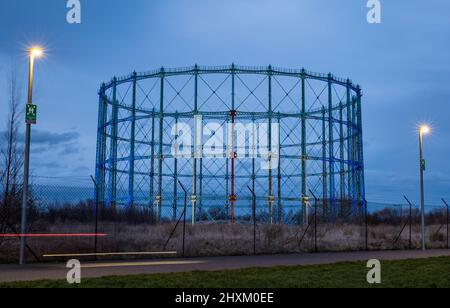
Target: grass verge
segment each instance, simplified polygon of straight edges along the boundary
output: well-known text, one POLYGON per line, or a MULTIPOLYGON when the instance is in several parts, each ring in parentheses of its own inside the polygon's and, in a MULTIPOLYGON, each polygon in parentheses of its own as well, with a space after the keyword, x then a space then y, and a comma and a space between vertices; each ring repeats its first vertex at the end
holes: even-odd
MULTIPOLYGON (((366 280, 368 270, 364 262, 341 263, 330 265, 301 266, 245 269, 237 270, 146 275, 128 276, 115 276, 91 279, 84 279, 79 287, 84 288, 342 288, 364 288, 373 287, 396 288, 450 288, 450 257, 395 261, 382 261, 382 284, 377 286, 369 285, 366 280)), ((37 281, 35 282, 24 282, 0 284, 0 288, 62 288, 71 287, 64 281, 37 281)))

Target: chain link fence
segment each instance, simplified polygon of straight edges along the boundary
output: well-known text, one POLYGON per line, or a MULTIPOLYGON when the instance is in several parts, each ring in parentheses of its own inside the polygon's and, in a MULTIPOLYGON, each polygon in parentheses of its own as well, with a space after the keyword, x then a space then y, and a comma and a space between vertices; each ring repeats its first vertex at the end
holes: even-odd
MULTIPOLYGON (((225 201, 198 207, 195 221, 192 221, 192 202, 181 192, 176 210, 170 203, 161 209, 163 219, 156 221, 153 205, 143 206, 108 206, 96 203, 96 191, 94 183, 89 177, 79 181, 58 185, 49 181, 31 185, 30 198, 28 205, 28 220, 27 233, 50 235, 46 237, 31 237, 27 239, 30 261, 34 261, 33 252, 40 261, 66 259, 75 255, 81 258, 117 258, 177 256, 209 256, 339 251, 357 250, 420 249, 420 207, 406 199, 403 204, 389 204, 366 202, 367 206, 343 201, 312 200, 305 217, 300 204, 286 202, 281 208, 275 203, 272 208, 264 197, 237 201, 235 211, 236 224, 231 224, 225 201), (91 236, 69 236, 78 234, 91 236), (275 215, 270 215, 270 211, 274 211, 275 215)), ((8 192, 0 192, 0 262, 16 262, 18 258, 19 242, 20 216, 22 187, 14 187, 8 192)), ((443 199, 442 205, 426 205, 427 239, 428 248, 448 248, 448 207, 443 199)))

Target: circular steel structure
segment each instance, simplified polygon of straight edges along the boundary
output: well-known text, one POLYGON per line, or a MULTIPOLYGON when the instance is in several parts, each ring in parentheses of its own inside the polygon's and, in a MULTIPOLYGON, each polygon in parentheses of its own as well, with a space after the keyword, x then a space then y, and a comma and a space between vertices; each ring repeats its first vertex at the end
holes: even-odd
POLYGON ((360 87, 347 80, 328 74, 316 74, 306 70, 284 69, 273 67, 247 67, 234 65, 219 67, 197 66, 173 69, 164 68, 146 73, 135 73, 103 84, 99 92, 99 106, 96 175, 99 202, 114 206, 141 206, 149 209, 154 222, 176 220, 183 211, 184 203, 183 185, 188 195, 188 214, 193 223, 210 220, 233 221, 250 220, 253 214, 270 223, 306 222, 314 204, 335 220, 344 217, 362 205, 365 199, 361 105, 362 93, 360 87), (190 156, 178 156, 174 148, 180 149, 181 127, 191 127, 192 143, 182 150, 190 156), (209 138, 217 138, 221 135, 223 146, 214 146, 215 154, 203 153, 209 138))

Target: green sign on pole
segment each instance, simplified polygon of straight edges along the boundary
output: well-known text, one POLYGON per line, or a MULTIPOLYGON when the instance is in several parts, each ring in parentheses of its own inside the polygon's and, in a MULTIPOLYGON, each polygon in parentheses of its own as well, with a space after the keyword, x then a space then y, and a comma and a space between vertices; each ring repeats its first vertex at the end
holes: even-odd
POLYGON ((29 124, 36 124, 37 122, 37 105, 29 104, 27 104, 26 107, 26 123, 29 124))

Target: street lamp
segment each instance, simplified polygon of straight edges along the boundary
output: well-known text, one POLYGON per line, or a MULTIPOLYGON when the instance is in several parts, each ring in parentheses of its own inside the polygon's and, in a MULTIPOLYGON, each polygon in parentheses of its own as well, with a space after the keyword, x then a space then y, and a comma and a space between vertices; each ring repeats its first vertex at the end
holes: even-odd
POLYGON ((424 185, 424 172, 426 169, 426 162, 423 157, 423 136, 430 133, 431 130, 429 126, 425 125, 421 125, 419 128, 419 139, 420 161, 420 179, 421 201, 421 226, 422 246, 422 250, 425 251, 426 249, 426 242, 425 235, 426 237, 425 222, 425 208, 424 185))
MULTIPOLYGON (((27 211, 28 195, 29 173, 30 148, 31 126, 32 122, 27 119, 26 123, 25 148, 24 166, 23 189, 22 211, 21 216, 21 231, 20 254, 20 265, 25 264, 26 260, 25 256, 26 238, 25 233, 26 235, 27 230, 26 226, 27 222, 27 211)), ((32 98, 33 89, 34 67, 34 63, 35 59, 41 57, 44 53, 42 48, 36 46, 29 49, 29 67, 28 90, 28 96, 27 107, 31 107, 33 103, 32 98)))

